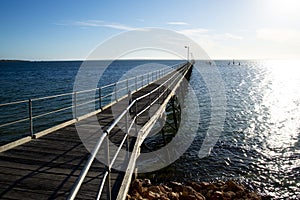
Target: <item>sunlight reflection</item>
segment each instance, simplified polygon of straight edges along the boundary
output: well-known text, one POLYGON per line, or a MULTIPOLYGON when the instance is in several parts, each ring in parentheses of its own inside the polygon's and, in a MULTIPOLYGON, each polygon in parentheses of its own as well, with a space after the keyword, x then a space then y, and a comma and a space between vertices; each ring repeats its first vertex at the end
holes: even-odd
POLYGON ((268 108, 270 116, 269 123, 271 126, 270 128, 272 132, 268 137, 266 142, 269 148, 285 148, 293 145, 297 142, 299 133, 297 132, 300 126, 300 107, 299 109, 300 101, 300 95, 299 91, 300 85, 300 60, 276 60, 264 62, 264 66, 267 68, 268 73, 265 78, 260 87, 265 88, 263 101, 262 104, 268 108))

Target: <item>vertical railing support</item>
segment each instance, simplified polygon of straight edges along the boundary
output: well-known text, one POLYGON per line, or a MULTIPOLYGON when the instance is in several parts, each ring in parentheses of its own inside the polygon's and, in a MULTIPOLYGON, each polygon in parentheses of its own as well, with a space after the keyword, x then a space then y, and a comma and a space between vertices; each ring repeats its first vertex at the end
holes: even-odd
POLYGON ((29 102, 29 122, 30 128, 29 126, 30 130, 29 128, 30 134, 30 135, 33 139, 34 137, 33 126, 33 122, 32 107, 32 101, 30 98, 28 102, 29 102))
POLYGON ((77 121, 78 120, 77 115, 77 92, 74 92, 74 117, 77 121))
POLYGON ((136 101, 135 104, 135 135, 137 138, 138 132, 137 128, 138 120, 138 106, 137 105, 138 101, 136 101))
POLYGON ((152 72, 152 81, 154 81, 154 72, 152 72))
POLYGON ((99 89, 99 109, 102 109, 102 93, 101 95, 102 91, 101 86, 99 89))
POLYGON ((148 73, 148 86, 150 82, 150 73, 148 73))
POLYGON ((114 97, 115 95, 115 101, 117 101, 117 83, 115 83, 114 86, 114 95, 115 93, 114 97))
POLYGON ((135 78, 135 86, 137 92, 137 75, 135 78))
POLYGON ((129 91, 128 79, 126 79, 126 82, 127 94, 129 91))
POLYGON ((142 88, 143 86, 143 79, 144 79, 142 74, 142 82, 141 80, 142 84, 142 88))

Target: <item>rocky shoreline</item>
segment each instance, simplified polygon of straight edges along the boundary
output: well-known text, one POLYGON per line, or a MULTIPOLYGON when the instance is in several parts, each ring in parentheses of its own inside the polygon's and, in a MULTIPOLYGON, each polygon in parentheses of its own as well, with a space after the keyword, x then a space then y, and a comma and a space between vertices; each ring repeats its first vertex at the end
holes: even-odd
POLYGON ((263 200, 270 199, 270 197, 262 196, 257 193, 250 191, 243 186, 231 180, 225 182, 221 181, 211 183, 205 182, 189 182, 184 184, 176 182, 171 182, 164 184, 157 185, 153 185, 149 179, 135 179, 132 183, 129 192, 127 196, 127 200, 131 200, 146 199, 153 200, 157 199, 166 200, 216 200, 220 199, 227 200, 233 199, 256 200, 263 200))

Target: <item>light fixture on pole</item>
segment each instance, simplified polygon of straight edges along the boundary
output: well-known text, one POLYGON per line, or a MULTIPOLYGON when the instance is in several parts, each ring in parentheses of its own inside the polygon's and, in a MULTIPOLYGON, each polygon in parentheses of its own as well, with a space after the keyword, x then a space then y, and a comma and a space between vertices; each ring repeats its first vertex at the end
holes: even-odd
POLYGON ((187 60, 189 63, 189 46, 185 46, 186 49, 187 47, 187 60))

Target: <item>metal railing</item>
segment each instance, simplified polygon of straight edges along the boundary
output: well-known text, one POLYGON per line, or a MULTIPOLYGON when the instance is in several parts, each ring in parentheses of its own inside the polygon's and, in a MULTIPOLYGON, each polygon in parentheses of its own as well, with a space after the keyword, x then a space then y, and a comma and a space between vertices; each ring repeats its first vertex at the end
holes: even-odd
MULTIPOLYGON (((154 104, 159 104, 160 99, 164 100, 168 96, 172 89, 184 75, 189 69, 191 66, 189 63, 178 68, 175 71, 168 73, 169 77, 165 76, 168 79, 164 81, 161 84, 151 91, 133 100, 124 110, 114 121, 101 135, 90 156, 87 162, 82 170, 71 191, 68 199, 73 200, 76 196, 85 178, 88 173, 90 168, 104 141, 106 141, 106 145, 105 149, 106 153, 107 168, 101 181, 99 189, 97 195, 97 199, 101 199, 102 192, 106 181, 108 181, 107 186, 107 199, 111 199, 110 176, 111 170, 116 161, 119 154, 127 139, 133 134, 129 132, 133 131, 136 137, 139 131, 137 126, 139 118, 144 114, 150 111, 154 104), (109 154, 110 151, 109 146, 109 136, 112 131, 116 126, 121 127, 119 123, 122 119, 125 120, 125 134, 117 150, 114 155, 110 159, 109 154), (132 114, 132 110, 134 110, 134 116, 129 116, 132 114), (144 102, 148 102, 148 104, 144 105, 144 102), (131 119, 131 122, 128 120, 131 119)), ((128 148, 128 145, 125 147, 128 148)))
MULTIPOLYGON (((13 129, 9 134, 16 134, 16 132, 26 132, 22 136, 25 136, 30 135, 32 138, 37 133, 45 130, 69 120, 77 120, 96 110, 100 111, 106 106, 111 103, 118 101, 126 96, 130 90, 134 92, 158 79, 163 77, 184 65, 185 62, 168 67, 119 81, 111 84, 88 90, 78 91, 37 98, 31 98, 27 100, 18 101, 0 104, 0 108, 10 107, 11 111, 10 112, 11 117, 9 116, 0 116, 0 120, 5 122, 0 125, 0 130, 15 125, 22 123, 24 125, 23 129, 27 129, 27 131, 21 130, 17 128, 13 129), (93 97, 87 99, 86 96, 93 97), (13 116, 15 120, 10 120, 13 116), (47 119, 45 120, 37 121, 40 119, 47 119), (54 120, 56 116, 57 121, 54 120)), ((21 136, 16 136, 18 140, 21 136)), ((2 133, 0 137, 3 137, 2 133)))

